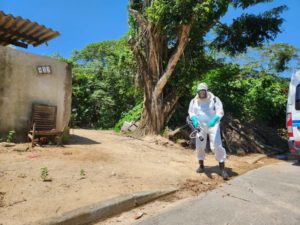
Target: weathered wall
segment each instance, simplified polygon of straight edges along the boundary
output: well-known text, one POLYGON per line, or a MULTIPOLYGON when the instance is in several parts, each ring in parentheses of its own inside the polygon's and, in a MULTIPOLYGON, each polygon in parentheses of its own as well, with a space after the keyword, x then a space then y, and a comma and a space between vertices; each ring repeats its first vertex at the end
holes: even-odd
POLYGON ((26 140, 26 136, 30 126, 32 103, 38 103, 57 106, 57 128, 61 129, 68 125, 71 111, 71 100, 72 86, 71 69, 68 64, 51 58, 30 54, 5 47, 0 47, 0 137, 6 137, 9 130, 15 130, 17 134, 17 139, 22 141, 26 140), (41 65, 50 65, 52 70, 52 74, 38 74, 37 67, 41 65))

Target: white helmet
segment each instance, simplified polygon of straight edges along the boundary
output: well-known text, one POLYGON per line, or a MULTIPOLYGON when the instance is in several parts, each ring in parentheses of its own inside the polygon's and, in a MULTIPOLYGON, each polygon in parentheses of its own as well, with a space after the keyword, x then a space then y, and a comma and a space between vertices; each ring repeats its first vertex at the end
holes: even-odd
POLYGON ((202 91, 200 90, 204 90, 207 91, 208 89, 208 85, 205 83, 201 83, 199 84, 198 84, 197 88, 197 92, 202 91))

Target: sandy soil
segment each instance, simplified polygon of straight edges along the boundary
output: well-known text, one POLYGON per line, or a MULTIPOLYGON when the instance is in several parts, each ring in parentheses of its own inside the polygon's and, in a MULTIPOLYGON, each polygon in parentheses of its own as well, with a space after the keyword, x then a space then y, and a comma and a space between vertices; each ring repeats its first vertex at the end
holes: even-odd
MULTIPOLYGON (((196 174, 197 163, 194 152, 180 147, 161 137, 150 137, 140 140, 120 135, 110 131, 80 130, 71 130, 72 137, 69 145, 62 147, 37 147, 32 150, 24 152, 14 151, 24 149, 24 144, 8 148, 0 147, 0 224, 9 225, 29 224, 40 219, 60 215, 65 212, 103 200, 127 193, 174 187, 180 189, 177 193, 163 201, 169 203, 195 195, 210 190, 223 183, 218 173, 217 163, 212 154, 208 155, 206 162, 208 169, 206 174, 196 174), (47 179, 53 180, 45 183, 41 177, 41 170, 46 167, 48 171, 47 179)), ((230 156, 226 164, 229 174, 233 177, 263 165, 276 162, 273 158, 256 161, 260 155, 253 154, 244 157, 230 156)), ((104 221, 103 224, 109 224, 120 223, 116 221, 104 221)))

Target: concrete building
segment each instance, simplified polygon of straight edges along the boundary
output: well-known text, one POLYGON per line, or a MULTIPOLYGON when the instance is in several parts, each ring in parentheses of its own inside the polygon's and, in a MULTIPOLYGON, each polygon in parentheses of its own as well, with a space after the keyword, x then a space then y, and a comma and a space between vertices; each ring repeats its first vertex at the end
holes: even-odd
POLYGON ((67 127, 70 119, 71 109, 72 80, 71 75, 71 68, 67 63, 48 57, 40 56, 27 53, 4 46, 13 45, 26 48, 29 44, 36 46, 46 42, 59 35, 59 33, 31 21, 5 14, 0 11, 0 138, 6 137, 9 131, 13 130, 16 131, 16 141, 25 141, 29 130, 31 126, 32 109, 32 105, 36 103, 57 107, 56 122, 56 129, 60 130, 67 127))
POLYGON ((69 122, 71 109, 71 98, 72 88, 71 69, 68 64, 51 58, 34 55, 9 48, 0 46, 0 136, 5 136, 11 130, 15 130, 19 140, 25 140, 30 127, 30 123, 32 110, 32 104, 35 103, 57 106, 56 128, 60 130, 67 126, 69 122), (43 67, 46 68, 43 74, 43 67))

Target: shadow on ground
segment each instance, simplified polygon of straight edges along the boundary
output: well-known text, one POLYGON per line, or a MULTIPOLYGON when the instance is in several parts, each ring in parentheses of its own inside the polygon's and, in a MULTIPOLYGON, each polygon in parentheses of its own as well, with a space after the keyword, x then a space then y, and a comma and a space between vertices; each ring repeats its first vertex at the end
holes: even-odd
MULTIPOLYGON (((219 166, 207 167, 206 165, 205 170, 205 172, 204 172, 207 176, 208 177, 212 179, 213 179, 212 173, 213 174, 220 174, 220 170, 219 166)), ((226 170, 230 178, 231 177, 238 176, 239 174, 233 171, 232 168, 230 168, 226 167, 226 170)))
POLYGON ((291 162, 292 162, 292 165, 296 166, 300 166, 300 155, 290 153, 286 153, 284 154, 279 154, 271 157, 284 161, 291 162))
POLYGON ((98 142, 88 138, 80 136, 73 134, 70 135, 70 139, 68 143, 69 144, 86 145, 101 144, 101 142, 98 142))
POLYGON ((300 159, 299 159, 295 161, 292 165, 295 166, 300 166, 300 159))

